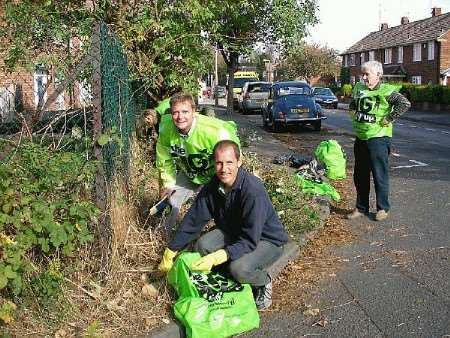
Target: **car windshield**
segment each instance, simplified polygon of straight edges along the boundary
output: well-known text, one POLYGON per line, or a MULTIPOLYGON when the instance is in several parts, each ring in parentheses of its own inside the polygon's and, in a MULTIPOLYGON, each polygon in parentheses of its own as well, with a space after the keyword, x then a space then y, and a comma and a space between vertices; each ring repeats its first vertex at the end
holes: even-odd
POLYGON ((234 88, 242 88, 245 84, 247 82, 254 82, 259 80, 255 78, 235 78, 234 81, 234 88))
POLYGON ((283 86, 278 89, 278 96, 295 95, 309 95, 310 93, 310 88, 307 86, 283 86))
POLYGON ((269 92, 271 87, 271 84, 252 84, 248 86, 248 92, 253 93, 265 92, 269 92))
POLYGON ((332 91, 328 88, 315 88, 313 92, 314 95, 325 95, 332 96, 334 95, 332 91))

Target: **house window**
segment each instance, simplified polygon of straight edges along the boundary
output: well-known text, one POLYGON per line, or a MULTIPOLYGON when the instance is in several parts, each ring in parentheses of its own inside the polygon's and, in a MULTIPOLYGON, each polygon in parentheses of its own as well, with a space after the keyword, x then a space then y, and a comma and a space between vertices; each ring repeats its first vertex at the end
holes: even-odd
POLYGON ((91 103, 93 98, 91 85, 85 78, 83 81, 79 83, 79 98, 80 102, 83 107, 89 106, 91 103))
POLYGON ((413 61, 421 61, 421 43, 417 43, 413 45, 413 61))
POLYGON ((422 82, 422 77, 420 76, 412 76, 411 81, 414 84, 420 85, 422 82))
POLYGON ((344 67, 348 67, 348 55, 344 55, 344 67))
POLYGON ((365 53, 361 53, 360 55, 361 65, 365 62, 365 53))
POLYGON ((384 58, 384 63, 387 64, 393 63, 392 62, 392 50, 391 48, 387 48, 385 49, 384 58))
POLYGON ((398 49, 398 63, 403 63, 403 46, 399 46, 398 49))
MULTIPOLYGON (((64 91, 62 91, 57 97, 55 101, 55 105, 57 110, 64 110, 65 108, 65 102, 64 91)), ((57 73, 55 75, 55 90, 61 85, 63 80, 61 75, 57 73)))
POLYGON ((375 59, 375 51, 371 50, 373 51, 369 51, 369 61, 374 61, 375 59))
POLYGON ((429 41, 428 44, 428 60, 434 60, 434 41, 429 41))
POLYGON ((38 102, 43 101, 44 104, 47 99, 47 86, 48 74, 46 70, 41 69, 37 69, 34 74, 34 100, 36 107, 40 103, 38 102))
POLYGON ((350 66, 355 66, 355 54, 351 54, 350 57, 350 66))

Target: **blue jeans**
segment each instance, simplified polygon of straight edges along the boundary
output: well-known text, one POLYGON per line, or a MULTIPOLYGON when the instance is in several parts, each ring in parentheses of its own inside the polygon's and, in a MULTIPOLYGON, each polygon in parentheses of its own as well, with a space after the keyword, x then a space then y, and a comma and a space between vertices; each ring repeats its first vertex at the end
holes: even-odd
POLYGON ((355 165, 354 170, 354 183, 356 188, 357 194, 356 208, 360 211, 365 213, 369 212, 370 176, 371 172, 373 178, 376 196, 376 203, 377 211, 382 210, 389 211, 390 207, 389 200, 389 175, 388 160, 390 152, 391 142, 391 137, 380 137, 367 140, 361 140, 356 138, 354 146, 355 165))
MULTIPOLYGON (((260 241, 255 249, 251 252, 245 254, 241 257, 229 263, 229 271, 235 280, 241 283, 248 283, 256 287, 265 285, 270 282, 270 277, 265 269, 277 260, 282 255, 283 247, 275 246, 273 243, 266 241, 260 241)), ((200 237, 194 245, 194 250, 198 252, 203 256, 210 253, 223 248, 227 245, 232 243, 232 239, 219 229, 215 229, 200 237)))

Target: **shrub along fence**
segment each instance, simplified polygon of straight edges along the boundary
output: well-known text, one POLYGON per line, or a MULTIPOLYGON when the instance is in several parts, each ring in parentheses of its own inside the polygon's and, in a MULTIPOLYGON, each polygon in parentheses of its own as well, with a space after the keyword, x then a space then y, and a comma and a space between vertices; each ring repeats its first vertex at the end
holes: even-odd
POLYGON ((0 260, 0 290, 20 290, 22 275, 30 272, 28 263, 36 253, 42 253, 46 256, 72 254, 78 244, 91 240, 90 230, 96 224, 103 269, 107 270, 109 265, 111 232, 109 224, 108 205, 108 186, 118 172, 127 176, 130 157, 130 138, 135 130, 135 115, 145 104, 142 91, 130 81, 127 58, 117 37, 104 23, 95 23, 90 37, 82 45, 76 37, 68 49, 68 59, 75 60, 63 75, 53 64, 37 65, 32 69, 18 69, 7 72, 0 68, 0 249, 4 254, 0 260), (23 250, 18 253, 14 249, 17 245, 23 250), (90 195, 94 189, 95 199, 90 195))

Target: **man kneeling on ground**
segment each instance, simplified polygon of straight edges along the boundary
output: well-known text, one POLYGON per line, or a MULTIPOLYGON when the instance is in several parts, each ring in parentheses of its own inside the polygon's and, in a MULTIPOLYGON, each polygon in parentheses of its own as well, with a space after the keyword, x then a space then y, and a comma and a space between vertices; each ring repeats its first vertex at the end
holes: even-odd
POLYGON ((251 284, 254 291, 256 305, 258 309, 266 309, 272 304, 272 278, 265 269, 277 260, 282 255, 283 245, 288 241, 288 236, 278 216, 260 179, 241 168, 240 149, 234 141, 224 140, 217 143, 214 149, 214 160, 216 174, 211 181, 202 188, 192 206, 184 218, 174 237, 170 242, 164 253, 159 269, 166 272, 170 269, 177 253, 198 236, 208 221, 214 219, 216 227, 199 238, 194 245, 194 250, 198 252, 203 256, 198 261, 194 262, 192 268, 197 271, 209 272, 213 267, 229 262, 228 267, 230 273, 238 282, 251 284))

